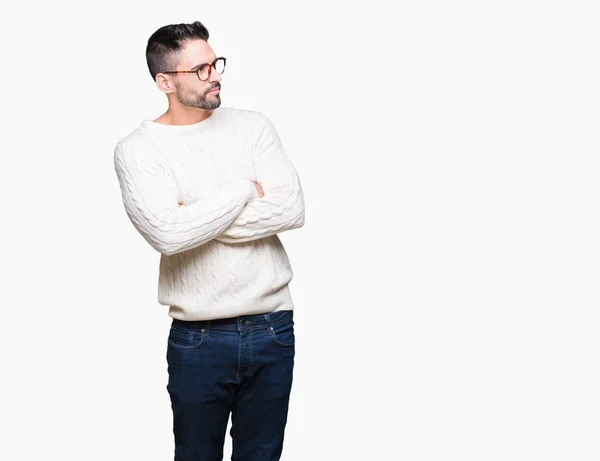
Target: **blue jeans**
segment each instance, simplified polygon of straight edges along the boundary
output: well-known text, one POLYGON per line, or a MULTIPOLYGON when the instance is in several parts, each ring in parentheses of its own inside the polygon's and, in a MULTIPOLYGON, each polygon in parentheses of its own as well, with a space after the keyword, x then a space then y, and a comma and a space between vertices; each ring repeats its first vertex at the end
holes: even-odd
POLYGON ((293 309, 269 313, 203 321, 184 321, 173 319, 169 333, 167 352, 168 374, 168 389, 173 413, 173 428, 175 443, 175 461, 221 461, 229 416, 231 411, 232 461, 277 461, 281 457, 293 374, 295 347, 293 309))

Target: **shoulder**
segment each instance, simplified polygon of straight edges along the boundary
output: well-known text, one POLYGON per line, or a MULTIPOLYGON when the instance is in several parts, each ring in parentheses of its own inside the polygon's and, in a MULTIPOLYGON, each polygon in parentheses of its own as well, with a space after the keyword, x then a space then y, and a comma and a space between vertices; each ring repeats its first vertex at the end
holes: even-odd
POLYGON ((127 144, 135 143, 143 140, 144 136, 143 123, 140 123, 135 129, 117 139, 116 146, 127 144))
POLYGON ((152 145, 156 143, 157 139, 156 134, 149 130, 147 125, 148 119, 144 119, 136 128, 116 140, 115 150, 123 150, 124 148, 138 150, 152 150, 152 145))
POLYGON ((261 111, 247 109, 228 107, 221 107, 217 109, 222 117, 228 121, 246 124, 254 129, 264 127, 265 124, 269 123, 268 119, 261 111))
POLYGON ((161 159, 151 141, 143 131, 139 129, 139 128, 118 139, 115 145, 113 154, 115 162, 119 158, 123 160, 134 159, 134 160, 145 159, 149 160, 151 159, 160 161, 161 159))

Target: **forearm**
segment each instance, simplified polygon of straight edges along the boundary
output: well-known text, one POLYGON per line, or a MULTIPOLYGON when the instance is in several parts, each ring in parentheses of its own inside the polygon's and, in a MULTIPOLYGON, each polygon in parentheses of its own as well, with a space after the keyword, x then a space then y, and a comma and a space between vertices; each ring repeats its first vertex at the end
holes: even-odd
POLYGON ((264 238, 279 233, 301 227, 304 223, 304 199, 302 190, 299 180, 293 185, 270 191, 263 197, 249 201, 230 226, 214 239, 230 243, 239 243, 264 238))
POLYGON ((134 226, 152 247, 162 254, 169 255, 192 249, 209 241, 221 233, 231 225, 242 211, 246 203, 258 195, 254 184, 249 180, 238 180, 214 196, 193 203, 186 206, 179 206, 176 192, 171 188, 167 187, 161 170, 148 163, 126 147, 119 146, 115 152, 115 169, 120 183, 123 201, 127 214, 134 226))
POLYGON ((259 113, 257 117, 257 136, 254 146, 253 162, 257 181, 264 191, 264 196, 248 202, 237 218, 216 239, 229 243, 242 242, 264 238, 282 232, 301 227, 304 223, 304 200, 302 188, 298 174, 286 153, 283 144, 270 120, 263 115, 259 113))

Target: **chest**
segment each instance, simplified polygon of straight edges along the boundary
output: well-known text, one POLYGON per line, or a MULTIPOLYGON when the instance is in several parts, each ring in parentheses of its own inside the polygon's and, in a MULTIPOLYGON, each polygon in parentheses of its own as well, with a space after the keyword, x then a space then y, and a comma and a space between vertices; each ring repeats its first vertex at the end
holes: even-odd
POLYGON ((192 202, 213 195, 234 181, 256 177, 252 159, 252 145, 248 135, 232 130, 221 130, 205 137, 201 134, 172 139, 164 145, 164 155, 170 166, 172 174, 177 184, 179 195, 184 202, 192 202))

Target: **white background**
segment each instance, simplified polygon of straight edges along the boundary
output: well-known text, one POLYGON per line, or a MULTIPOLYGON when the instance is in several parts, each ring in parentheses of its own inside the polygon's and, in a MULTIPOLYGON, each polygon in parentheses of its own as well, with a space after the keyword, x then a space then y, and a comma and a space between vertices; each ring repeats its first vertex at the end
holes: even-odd
MULTIPOLYGON (((260 110, 273 121, 302 180, 306 204, 306 226, 281 235, 296 275, 290 285, 296 308, 296 362, 283 461, 600 460, 599 292, 600 248, 598 129, 600 118, 599 14, 593 1, 434 1, 394 2, 321 1, 255 2, 48 2, 13 3, 2 14, 2 289, 0 412, 2 428, 0 460, 173 460, 172 416, 166 385, 166 341, 170 319, 156 298, 159 255, 136 232, 125 214, 113 165, 113 150, 117 139, 166 110, 166 97, 157 89, 146 68, 145 47, 149 36, 162 25, 200 20, 208 27, 214 52, 229 58, 220 93, 224 106, 260 110)), ((228 434, 224 457, 229 460, 231 445, 228 434)))

